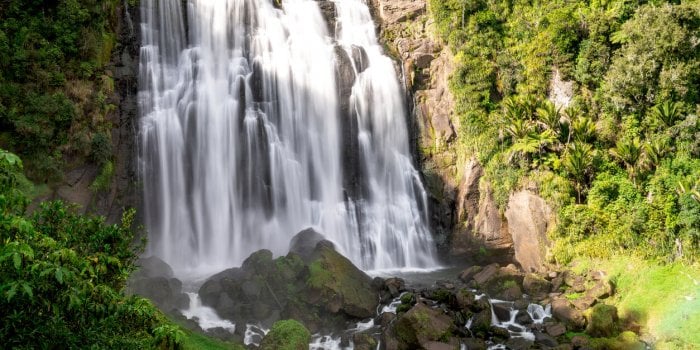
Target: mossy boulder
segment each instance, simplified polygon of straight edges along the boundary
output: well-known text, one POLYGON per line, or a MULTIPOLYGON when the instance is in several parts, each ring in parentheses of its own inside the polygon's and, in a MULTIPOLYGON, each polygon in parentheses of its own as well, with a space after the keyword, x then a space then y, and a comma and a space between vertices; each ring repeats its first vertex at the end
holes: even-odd
POLYGON ((321 304, 332 313, 343 312, 350 316, 360 318, 373 317, 379 302, 378 293, 372 286, 371 278, 352 264, 349 260, 336 251, 327 241, 320 241, 313 252, 315 259, 308 265, 309 275, 306 283, 309 289, 307 296, 307 301, 312 304, 321 304))
POLYGON ((532 273, 529 273, 524 276, 523 285, 524 292, 529 295, 537 299, 544 299, 551 290, 552 286, 551 282, 536 274, 532 273))
POLYGON ((616 335, 619 331, 617 308, 615 306, 603 304, 598 304, 584 312, 584 316, 586 317, 587 321, 586 333, 594 337, 610 337, 616 335))
POLYGON ((344 325, 348 319, 360 319, 374 316, 379 302, 379 295, 370 278, 334 249, 333 244, 314 231, 308 229, 301 232, 292 239, 289 255, 273 259, 273 253, 267 250, 261 250, 254 253, 245 260, 240 268, 229 269, 213 276, 204 283, 199 291, 203 304, 214 308, 220 316, 238 323, 260 322, 268 327, 280 319, 294 319, 301 322, 313 332, 323 329, 334 330, 344 325))
POLYGON ((429 343, 436 342, 448 343, 454 330, 454 326, 451 318, 440 311, 429 307, 421 303, 418 303, 407 312, 399 317, 394 326, 394 332, 398 341, 400 349, 413 349, 426 348, 429 343))
POLYGON ((308 349, 311 339, 311 335, 304 325, 294 320, 282 320, 274 323, 271 329, 263 339, 260 345, 259 349, 264 350, 304 350, 308 349))

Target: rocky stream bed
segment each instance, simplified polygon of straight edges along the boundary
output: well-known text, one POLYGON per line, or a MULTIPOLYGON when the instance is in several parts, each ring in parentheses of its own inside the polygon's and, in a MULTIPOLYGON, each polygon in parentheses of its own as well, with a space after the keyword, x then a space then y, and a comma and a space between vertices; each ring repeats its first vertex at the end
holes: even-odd
POLYGON ((213 337, 240 342, 251 348, 268 348, 263 340, 275 322, 290 319, 298 321, 310 332, 309 347, 315 349, 583 349, 606 348, 607 344, 627 344, 625 348, 645 348, 632 331, 639 331, 638 326, 620 321, 616 308, 606 302, 615 292, 604 271, 590 271, 581 275, 568 270, 542 273, 525 273, 513 264, 442 268, 431 271, 370 272, 374 278, 357 268, 317 232, 307 228, 292 238, 288 255, 276 258, 267 250, 256 251, 239 267, 228 269, 197 283, 182 283, 165 263, 154 257, 141 259, 142 269, 131 278, 130 290, 151 299, 162 309, 187 327, 213 337))

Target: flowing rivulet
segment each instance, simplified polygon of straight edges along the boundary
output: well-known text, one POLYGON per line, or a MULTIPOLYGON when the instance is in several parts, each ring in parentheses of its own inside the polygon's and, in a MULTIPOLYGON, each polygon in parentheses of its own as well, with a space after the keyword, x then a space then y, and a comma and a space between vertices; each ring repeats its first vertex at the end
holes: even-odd
POLYGON ((239 264, 253 251, 265 248, 284 255, 292 235, 310 225, 325 235, 351 260, 365 270, 413 267, 427 267, 435 265, 434 246, 428 226, 426 193, 411 159, 404 97, 391 60, 382 54, 368 8, 361 0, 337 0, 335 29, 323 19, 318 0, 285 0, 278 9, 270 0, 189 0, 184 7, 180 0, 143 0, 142 5, 142 41, 140 70, 141 146, 141 166, 145 195, 146 224, 150 235, 149 250, 171 264, 178 273, 208 273, 239 264))

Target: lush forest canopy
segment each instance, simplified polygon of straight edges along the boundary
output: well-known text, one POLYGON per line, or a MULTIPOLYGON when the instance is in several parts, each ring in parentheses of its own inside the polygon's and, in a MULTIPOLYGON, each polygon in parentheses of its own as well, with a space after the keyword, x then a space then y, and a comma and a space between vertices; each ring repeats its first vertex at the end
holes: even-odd
POLYGON ((607 257, 617 252, 634 252, 644 257, 665 260, 697 261, 700 250, 700 72, 700 1, 639 1, 631 0, 565 1, 430 0, 431 9, 440 34, 456 56, 457 67, 450 81, 460 117, 459 152, 476 157, 484 164, 500 206, 504 209, 510 193, 517 188, 535 187, 558 211, 558 228, 555 234, 554 259, 564 264, 576 256, 607 257), (553 75, 573 84, 574 97, 568 106, 556 107, 548 98, 553 75))

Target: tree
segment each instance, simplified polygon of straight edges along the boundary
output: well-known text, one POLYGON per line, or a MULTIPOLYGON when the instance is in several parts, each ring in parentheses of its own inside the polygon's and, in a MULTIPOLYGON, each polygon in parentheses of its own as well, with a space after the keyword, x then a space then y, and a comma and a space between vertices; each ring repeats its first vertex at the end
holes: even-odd
POLYGON ((624 139, 617 142, 616 147, 610 150, 611 155, 612 155, 624 164, 629 177, 636 186, 636 180, 638 176, 638 167, 642 152, 642 146, 639 138, 634 138, 632 139, 624 139))
POLYGON ((582 203, 582 193, 587 185, 589 176, 592 174, 593 170, 595 152, 590 145, 585 143, 575 142, 568 147, 563 158, 562 164, 564 168, 574 182, 574 186, 577 192, 577 199, 578 203, 582 203))
POLYGON ((675 125, 676 122, 681 119, 682 112, 681 111, 681 104, 667 100, 655 106, 651 111, 652 116, 659 121, 663 123, 663 125, 669 128, 675 125))

